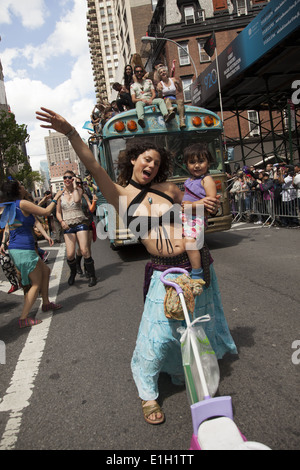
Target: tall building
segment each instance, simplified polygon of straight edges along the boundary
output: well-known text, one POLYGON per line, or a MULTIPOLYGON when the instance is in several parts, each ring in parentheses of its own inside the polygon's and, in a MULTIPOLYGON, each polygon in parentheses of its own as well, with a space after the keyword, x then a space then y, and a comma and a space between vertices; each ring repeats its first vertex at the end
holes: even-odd
POLYGON ((122 82, 125 64, 130 63, 131 56, 140 49, 140 37, 144 35, 153 13, 153 9, 156 2, 152 0, 87 0, 87 30, 93 73, 97 100, 101 102, 106 100, 111 101, 112 97, 112 84, 116 81, 122 82))
MULTIPOLYGON (((7 99, 6 94, 4 80, 3 69, 2 64, 0 59, 0 110, 3 109, 7 111, 9 110, 9 107, 7 103, 7 99)), ((1 38, 0 36, 0 40, 1 42, 1 38)))
POLYGON ((59 190, 63 185, 63 175, 67 170, 72 171, 76 174, 79 174, 78 158, 75 152, 71 146, 68 139, 61 133, 49 131, 49 135, 45 139, 46 152, 52 188, 55 191, 59 190))
POLYGON ((6 95, 4 81, 3 70, 1 60, 0 61, 0 110, 3 109, 7 111, 9 110, 9 107, 8 107, 6 95))

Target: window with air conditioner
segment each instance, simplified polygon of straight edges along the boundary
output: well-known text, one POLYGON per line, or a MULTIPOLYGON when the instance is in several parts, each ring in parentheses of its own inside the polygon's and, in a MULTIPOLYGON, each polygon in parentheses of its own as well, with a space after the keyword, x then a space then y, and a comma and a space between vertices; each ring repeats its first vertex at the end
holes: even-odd
POLYGON ((188 6, 184 8, 184 14, 185 22, 186 24, 190 24, 195 23, 195 16, 194 7, 192 6, 188 6))
POLYGON ((209 55, 208 55, 204 49, 204 47, 206 40, 200 40, 198 41, 198 45, 199 53, 200 63, 209 62, 211 61, 211 59, 209 55))
POLYGON ((251 110, 249 111, 248 112, 248 118, 250 134, 252 136, 261 134, 260 133, 259 120, 259 116, 257 112, 258 111, 251 110))
POLYGON ((247 15, 247 4, 246 0, 236 0, 237 12, 238 16, 245 15, 247 15))
POLYGON ((188 44, 187 42, 185 43, 180 43, 180 46, 182 47, 178 47, 179 63, 180 66, 188 65, 190 64, 190 60, 188 48, 188 44))
POLYGON ((205 21, 205 11, 203 10, 201 10, 197 12, 197 17, 200 22, 205 21))
POLYGON ((192 77, 187 77, 185 78, 181 78, 183 90, 184 102, 190 102, 192 98, 191 91, 192 77))

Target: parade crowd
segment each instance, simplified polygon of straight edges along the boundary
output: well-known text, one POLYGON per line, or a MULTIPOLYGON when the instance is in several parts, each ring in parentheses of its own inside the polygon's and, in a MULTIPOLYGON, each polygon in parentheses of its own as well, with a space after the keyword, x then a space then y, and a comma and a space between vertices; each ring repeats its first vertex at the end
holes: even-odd
POLYGON ((233 216, 238 220, 243 218, 256 224, 271 224, 275 223, 283 227, 300 227, 300 167, 298 162, 293 165, 282 163, 275 164, 267 164, 265 169, 257 169, 253 166, 244 168, 232 177, 228 175, 229 192, 231 199, 231 205, 233 216))

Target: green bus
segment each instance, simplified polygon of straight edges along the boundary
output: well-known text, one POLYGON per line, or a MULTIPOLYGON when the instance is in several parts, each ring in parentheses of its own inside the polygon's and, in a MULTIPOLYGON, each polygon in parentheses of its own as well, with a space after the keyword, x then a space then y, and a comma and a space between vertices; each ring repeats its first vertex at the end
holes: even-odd
MULTIPOLYGON (((101 140, 97 143, 90 143, 96 157, 111 177, 113 181, 117 181, 116 163, 120 152, 125 150, 126 142, 136 136, 143 139, 154 141, 158 146, 167 148, 174 154, 175 158, 173 168, 173 174, 169 179, 183 190, 184 181, 190 176, 183 162, 183 154, 185 147, 198 142, 206 142, 215 161, 210 167, 210 174, 215 181, 221 203, 217 215, 209 218, 206 233, 227 230, 231 227, 232 218, 227 189, 227 178, 225 172, 222 141, 222 124, 218 115, 203 108, 185 105, 186 128, 180 130, 178 114, 170 123, 165 123, 163 117, 156 106, 145 106, 145 129, 138 126, 136 110, 125 111, 112 117, 103 127, 101 140)), ((116 249, 125 245, 138 243, 137 239, 123 223, 111 207, 104 203, 99 205, 97 214, 104 224, 106 236, 110 239, 111 248, 116 249)))

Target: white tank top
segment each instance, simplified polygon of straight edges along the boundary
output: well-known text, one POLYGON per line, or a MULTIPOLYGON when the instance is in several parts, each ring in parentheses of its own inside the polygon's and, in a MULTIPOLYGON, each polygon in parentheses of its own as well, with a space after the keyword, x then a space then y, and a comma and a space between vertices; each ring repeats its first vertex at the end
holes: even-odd
POLYGON ((162 84, 163 90, 162 88, 162 93, 163 97, 172 96, 176 97, 176 87, 174 81, 170 78, 169 77, 169 82, 171 82, 171 84, 169 87, 165 85, 165 84, 162 80, 160 83, 162 84))

